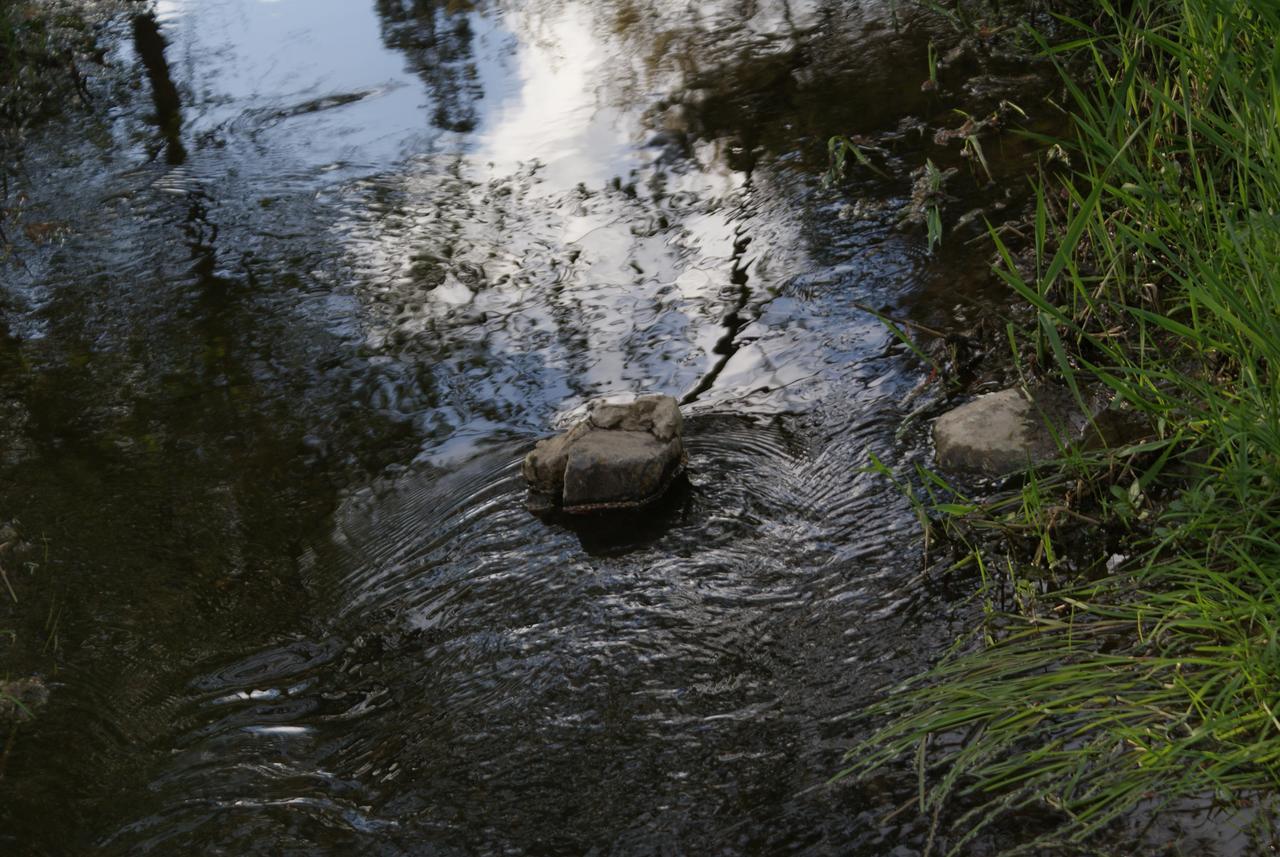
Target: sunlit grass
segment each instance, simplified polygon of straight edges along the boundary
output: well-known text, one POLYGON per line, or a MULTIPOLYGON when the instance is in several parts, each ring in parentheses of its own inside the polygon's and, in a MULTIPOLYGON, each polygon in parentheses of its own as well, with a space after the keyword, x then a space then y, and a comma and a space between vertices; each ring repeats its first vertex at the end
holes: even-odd
MULTIPOLYGON (((1019 602, 1022 615, 976 632, 931 672, 895 689, 872 715, 885 725, 849 754, 848 776, 868 776, 899 759, 912 759, 919 772, 918 808, 935 822, 936 846, 958 855, 997 818, 1022 808, 1052 806, 1060 819, 1019 851, 1079 846, 1116 821, 1194 797, 1232 811, 1274 793, 1280 782, 1280 377, 1280 5, 1221 0, 1139 1, 1117 9, 1105 3, 1095 31, 1078 22, 1080 37, 1050 53, 1092 61, 1087 85, 1077 71, 1068 77, 1076 128, 1069 174, 1045 172, 1036 200, 1030 265, 1002 245, 1004 281, 1037 311, 1027 355, 1063 378, 1073 390, 1097 382, 1148 420, 1151 434, 1126 448, 1074 454, 1044 480, 985 508, 925 482, 935 517, 1005 531, 1037 545, 1024 570, 1056 567, 1065 519, 1095 517, 1124 533, 1124 561, 1107 570, 1104 556, 1088 558, 1089 580, 1063 578, 1067 587, 1019 602)), ((966 558, 988 572, 1008 559, 977 538, 966 558)))

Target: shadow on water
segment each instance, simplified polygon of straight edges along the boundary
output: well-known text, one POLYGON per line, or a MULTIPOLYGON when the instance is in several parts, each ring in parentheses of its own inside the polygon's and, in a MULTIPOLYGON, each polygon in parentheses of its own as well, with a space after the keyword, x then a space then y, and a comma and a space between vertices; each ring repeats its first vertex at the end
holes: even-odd
POLYGON ((577 536, 584 552, 591 557, 619 557, 631 552, 649 547, 675 526, 688 521, 692 496, 688 479, 681 476, 674 480, 662 498, 643 509, 599 513, 591 515, 541 514, 536 516, 545 523, 568 530, 577 536))
MULTIPOLYGON (((95 84, 120 107, 83 128, 51 127, 26 152, 21 262, 0 273, 0 522, 16 517, 25 553, 8 573, 17 597, 0 602, 8 674, 38 674, 52 689, 48 706, 11 741, 0 787, 0 843, 7 853, 206 854, 909 854, 924 842, 924 823, 898 810, 916 785, 902 770, 869 788, 824 786, 852 739, 847 716, 932 659, 969 618, 971 581, 922 582, 914 516, 865 466, 868 450, 904 467, 929 455, 921 430, 900 427, 922 371, 856 303, 893 306, 941 326, 956 303, 996 294, 962 239, 929 257, 920 235, 892 228, 923 156, 960 161, 909 129, 970 103, 963 81, 978 71, 999 83, 1005 70, 958 59, 952 95, 922 93, 929 40, 949 37, 887 3, 775 2, 434 3, 429 0, 162 0, 142 13, 132 1, 103 23, 116 72, 95 84), (689 482, 644 518, 544 523, 525 511, 518 462, 535 441, 600 395, 645 391, 685 397, 689 482), (838 190, 822 185, 831 133, 868 134, 892 179, 860 174, 838 190), (168 156, 154 158, 157 123, 168 156)), ((996 172, 1025 170, 1027 148, 1006 136, 986 143, 996 172)), ((1002 194, 967 171, 956 182, 966 204, 987 205, 1002 194)))

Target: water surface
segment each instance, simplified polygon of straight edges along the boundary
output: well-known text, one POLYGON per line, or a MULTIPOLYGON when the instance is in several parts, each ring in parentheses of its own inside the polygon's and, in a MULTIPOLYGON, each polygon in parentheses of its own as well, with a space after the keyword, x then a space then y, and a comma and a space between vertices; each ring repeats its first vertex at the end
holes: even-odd
MULTIPOLYGON (((968 585, 924 579, 914 515, 889 484, 863 471, 871 452, 903 468, 929 454, 919 423, 903 424, 924 371, 858 303, 951 325, 958 305, 998 296, 981 252, 958 240, 930 256, 918 231, 893 228, 911 183, 864 174, 832 189, 822 183, 829 134, 865 134, 888 142, 886 167, 908 169, 927 144, 910 119, 946 114, 950 101, 921 91, 930 30, 891 3, 540 0, 524 3, 399 0, 160 0, 148 22, 137 8, 108 25, 114 69, 94 81, 113 108, 98 120, 49 128, 24 162, 27 221, 54 225, 22 242, 0 288, 0 519, 16 518, 33 547, 11 575, 9 673, 45 676, 53 696, 38 721, 15 734, 5 763, 0 838, 12 854, 911 854, 923 838, 912 812, 885 818, 903 800, 902 777, 873 788, 824 785, 857 735, 849 720, 889 683, 926 665, 966 620, 968 585), (599 395, 663 392, 685 399, 691 485, 637 525, 566 529, 523 512, 518 462, 535 441, 599 395), (148 59, 146 31, 163 35, 163 66, 148 59), (178 102, 156 97, 168 74, 178 102)), ((1026 168, 1011 141, 1002 162, 1026 168)))

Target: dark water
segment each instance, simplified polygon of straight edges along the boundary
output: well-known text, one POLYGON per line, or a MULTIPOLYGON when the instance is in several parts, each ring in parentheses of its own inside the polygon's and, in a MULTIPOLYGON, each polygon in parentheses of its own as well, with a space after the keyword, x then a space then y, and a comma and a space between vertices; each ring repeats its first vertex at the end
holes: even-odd
MULTIPOLYGON (((51 128, 31 146, 8 204, 25 223, 0 278, 0 520, 15 518, 29 549, 6 565, 15 594, 0 607, 6 675, 41 675, 52 692, 39 718, 9 736, 0 785, 0 842, 6 854, 911 854, 924 831, 910 811, 883 821, 913 785, 894 773, 878 787, 824 786, 857 734, 849 720, 887 684, 926 665, 964 622, 972 581, 923 584, 917 524, 902 498, 863 469, 870 451, 899 467, 928 457, 921 427, 899 430, 923 371, 855 301, 955 327, 956 305, 1003 298, 985 275, 983 253, 958 238, 930 257, 919 231, 892 228, 910 182, 872 177, 824 190, 825 140, 831 133, 872 134, 889 148, 888 168, 918 166, 928 141, 899 122, 981 105, 981 94, 922 94, 929 29, 891 4, 835 2, 300 0, 161 0, 152 18, 139 3, 105 25, 114 70, 97 75, 98 114, 51 128), (517 462, 534 441, 594 396, 653 391, 685 396, 692 485, 643 523, 568 531, 523 512, 517 462)), ((1025 170, 1022 147, 991 148, 996 169, 1025 170)))

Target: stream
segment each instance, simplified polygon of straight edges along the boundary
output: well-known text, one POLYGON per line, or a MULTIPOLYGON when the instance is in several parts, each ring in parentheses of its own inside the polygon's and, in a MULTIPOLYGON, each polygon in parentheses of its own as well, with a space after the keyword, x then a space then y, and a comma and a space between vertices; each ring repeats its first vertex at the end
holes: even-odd
MULTIPOLYGON (((900 808, 915 786, 905 767, 876 784, 828 783, 864 727, 852 719, 890 685, 927 667, 976 616, 973 579, 928 577, 916 515, 888 481, 866 471, 872 453, 898 470, 930 461, 927 420, 907 420, 928 370, 862 304, 950 331, 978 306, 1008 302, 987 270, 990 248, 958 235, 930 254, 923 229, 895 227, 911 183, 853 170, 848 181, 825 185, 829 136, 863 134, 888 147, 882 165, 902 175, 921 164, 928 139, 911 120, 948 114, 956 99, 923 90, 930 40, 953 38, 899 3, 834 0, 160 0, 111 17, 101 31, 110 63, 90 81, 101 109, 42 129, 5 204, 22 212, 0 279, 0 522, 13 519, 28 549, 6 565, 4 676, 39 675, 50 697, 36 719, 8 736, 0 782, 0 850, 10 855, 175 854, 917 855, 929 825, 900 808), (524 511, 520 457, 596 396, 664 392, 684 401, 690 483, 654 513, 620 526, 543 522, 524 511)), ((988 142, 992 169, 1027 172, 1029 144, 988 142)), ((985 184, 956 156, 975 195, 985 184)))

